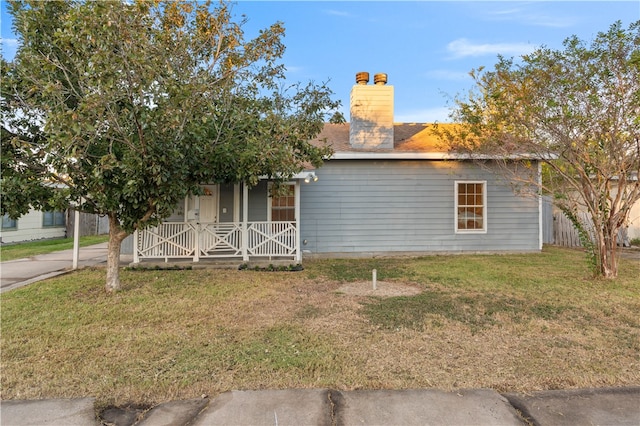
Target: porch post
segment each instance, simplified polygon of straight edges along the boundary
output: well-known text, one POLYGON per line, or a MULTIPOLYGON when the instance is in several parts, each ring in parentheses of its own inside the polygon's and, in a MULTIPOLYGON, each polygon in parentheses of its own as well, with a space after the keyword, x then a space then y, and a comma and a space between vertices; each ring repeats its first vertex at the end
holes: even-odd
POLYGON ((201 226, 198 222, 195 226, 191 224, 189 225, 193 227, 193 228, 195 235, 194 241, 195 245, 194 256, 193 262, 197 263, 198 261, 199 263, 200 249, 200 236, 201 226))
POLYGON ((188 210, 188 205, 189 197, 187 196, 185 196, 184 200, 184 204, 183 221, 186 222, 188 221, 188 216, 187 218, 188 210))
POLYGON ((234 199, 233 197, 234 202, 233 209, 233 222, 237 223, 240 222, 240 185, 236 183, 233 188, 234 194, 234 199))
POLYGON ((136 229, 133 234, 133 240, 134 238, 133 245, 133 261, 135 264, 139 263, 139 258, 138 241, 139 231, 136 229))
POLYGON ((542 166, 541 161, 538 161, 537 173, 538 189, 537 187, 538 195, 538 210, 539 232, 539 250, 543 249, 544 238, 543 229, 543 208, 542 185, 542 166))
POLYGON ((301 230, 300 225, 300 195, 301 189, 300 180, 296 178, 294 187, 295 207, 295 259, 297 262, 301 262, 302 258, 300 239, 301 230))
POLYGON ((249 261, 248 250, 248 211, 249 207, 248 198, 248 186, 244 181, 242 184, 243 189, 242 200, 242 251, 243 261, 249 261))

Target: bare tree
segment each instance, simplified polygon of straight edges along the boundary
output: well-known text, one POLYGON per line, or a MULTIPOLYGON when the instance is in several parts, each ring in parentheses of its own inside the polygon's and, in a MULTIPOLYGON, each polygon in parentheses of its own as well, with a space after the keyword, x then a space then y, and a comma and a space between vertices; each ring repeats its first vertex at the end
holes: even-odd
POLYGON ((640 37, 640 20, 624 29, 620 22, 614 23, 607 32, 602 32, 589 44, 573 36, 564 41, 564 50, 541 48, 517 61, 500 57, 492 72, 482 69, 471 71, 477 87, 467 96, 458 98, 451 116, 459 125, 435 128, 448 141, 452 150, 468 153, 477 158, 500 158, 505 166, 500 169, 507 180, 521 184, 519 188, 535 188, 552 196, 554 204, 572 220, 592 255, 591 260, 596 274, 606 278, 615 278, 618 272, 617 237, 619 229, 627 224, 631 207, 640 200, 640 37), (516 156, 542 161, 543 181, 536 181, 537 173, 523 173, 508 160, 516 156), (585 224, 577 212, 586 212, 591 222, 585 224))

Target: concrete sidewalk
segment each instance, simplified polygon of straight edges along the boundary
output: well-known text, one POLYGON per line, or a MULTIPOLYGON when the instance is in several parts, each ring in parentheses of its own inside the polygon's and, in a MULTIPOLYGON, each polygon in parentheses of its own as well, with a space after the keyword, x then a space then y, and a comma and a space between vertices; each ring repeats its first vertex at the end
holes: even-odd
MULTIPOLYGON (((71 271, 73 264, 73 250, 71 249, 46 254, 38 255, 32 257, 7 261, 0 263, 0 292, 4 292, 71 271)), ((106 263, 107 255, 107 242, 84 247, 80 247, 78 265, 79 268, 97 265, 106 263)), ((121 255, 121 262, 128 264, 131 260, 131 256, 121 255)))
POLYGON ((180 426, 229 425, 478 425, 524 426, 529 425, 640 425, 640 387, 627 388, 614 388, 547 391, 528 394, 501 394, 489 389, 474 389, 449 392, 434 389, 418 390, 397 390, 341 391, 325 389, 303 389, 248 391, 230 391, 211 399, 206 398, 163 403, 147 411, 108 408, 96 418, 92 399, 25 401, 0 401, 0 424, 5 426, 54 425, 180 426))

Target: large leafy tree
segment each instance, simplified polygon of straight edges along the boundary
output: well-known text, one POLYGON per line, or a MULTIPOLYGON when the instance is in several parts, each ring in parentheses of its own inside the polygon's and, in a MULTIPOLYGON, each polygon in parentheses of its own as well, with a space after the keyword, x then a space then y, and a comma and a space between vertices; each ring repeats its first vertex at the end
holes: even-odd
MULTIPOLYGON (((308 141, 318 134, 329 115, 337 107, 326 84, 285 85, 282 63, 284 28, 277 23, 261 31, 255 39, 245 40, 242 28, 246 18, 236 22, 229 3, 100 0, 59 2, 11 1, 10 10, 21 43, 14 61, 3 75, 3 116, 6 130, 15 134, 9 139, 15 153, 7 170, 29 169, 31 186, 17 181, 21 173, 2 173, 3 190, 14 192, 22 187, 43 188, 43 181, 59 184, 54 197, 34 191, 30 203, 37 206, 39 196, 51 205, 68 203, 85 212, 108 215, 110 227, 106 289, 111 292, 120 288, 118 262, 122 240, 133 231, 157 224, 186 195, 199 193, 201 183, 240 182, 256 183, 259 176, 269 176, 279 183, 311 163, 319 166, 328 150, 311 146, 308 141)), ((21 213, 18 202, 2 207, 14 215, 21 213)))
POLYGON ((600 32, 589 44, 574 36, 566 39, 562 51, 542 47, 518 60, 500 58, 492 71, 473 70, 476 87, 466 96, 457 98, 451 116, 460 126, 439 130, 449 141, 453 150, 470 153, 480 159, 489 157, 503 159, 502 171, 510 182, 521 183, 518 188, 541 188, 553 197, 554 203, 571 218, 584 238, 584 242, 592 254, 592 261, 596 274, 608 278, 617 277, 617 237, 619 229, 628 222, 631 206, 640 200, 640 37, 640 20, 625 29, 620 22, 614 23, 607 32, 600 32), (545 174, 543 182, 536 182, 537 173, 524 173, 527 163, 509 161, 516 156, 521 157, 525 154, 543 162, 545 174), (587 221, 579 212, 587 212, 587 221))
POLYGON ((0 63, 2 79, 0 83, 2 84, 0 108, 2 112, 3 124, 0 128, 1 150, 0 166, 1 180, 0 215, 7 214, 14 219, 28 212, 31 207, 45 209, 55 193, 54 188, 47 180, 47 168, 44 159, 45 152, 37 148, 42 137, 40 128, 37 124, 37 117, 27 117, 24 111, 10 109, 18 101, 12 98, 13 92, 4 90, 5 87, 13 87, 20 83, 16 78, 14 71, 5 60, 1 58, 0 63))

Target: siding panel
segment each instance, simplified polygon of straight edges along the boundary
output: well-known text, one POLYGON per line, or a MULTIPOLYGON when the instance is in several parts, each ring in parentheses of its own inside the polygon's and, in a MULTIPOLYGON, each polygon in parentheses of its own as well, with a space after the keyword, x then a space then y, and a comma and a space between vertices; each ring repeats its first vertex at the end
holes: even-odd
POLYGON ((462 251, 538 251, 539 221, 537 200, 518 197, 495 175, 469 162, 439 161, 334 161, 328 162, 315 173, 320 177, 316 183, 303 184, 301 195, 301 238, 307 242, 302 248, 312 253, 358 253, 462 251), (479 234, 456 234, 454 230, 454 180, 487 180, 487 232, 479 234))

